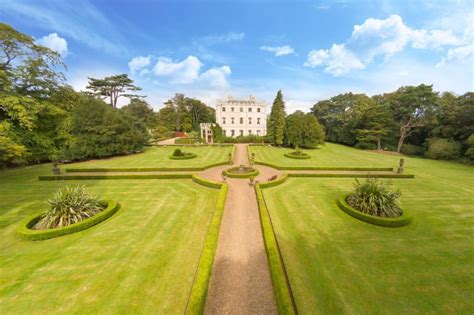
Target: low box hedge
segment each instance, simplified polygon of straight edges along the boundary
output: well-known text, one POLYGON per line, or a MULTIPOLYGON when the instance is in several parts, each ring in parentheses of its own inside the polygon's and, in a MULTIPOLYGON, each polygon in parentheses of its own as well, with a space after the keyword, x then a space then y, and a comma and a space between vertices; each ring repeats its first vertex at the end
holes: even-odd
POLYGON ((120 209, 120 203, 113 201, 107 201, 107 208, 101 212, 91 217, 74 224, 65 227, 43 230, 35 230, 31 229, 39 220, 43 214, 36 214, 27 218, 21 222, 16 232, 22 239, 34 241, 48 239, 81 231, 89 228, 109 218, 120 209))
POLYGON ((285 153, 284 156, 288 158, 297 159, 310 159, 311 157, 310 155, 306 154, 302 155, 298 155, 290 153, 285 153))
POLYGON ((141 167, 136 168, 66 168, 65 171, 67 173, 74 173, 97 172, 163 172, 184 171, 201 171, 205 169, 202 167, 189 167, 171 168, 157 167, 159 168, 141 167))
POLYGON ((130 174, 108 175, 42 175, 37 178, 40 180, 92 180, 120 179, 173 179, 192 178, 192 173, 183 173, 181 174, 130 174))
POLYGON ((262 165, 274 168, 280 170, 323 170, 346 171, 392 171, 395 170, 391 167, 324 167, 302 166, 280 166, 273 164, 265 162, 255 160, 255 164, 262 165))
POLYGON ((265 186, 270 188, 271 184, 276 185, 280 184, 286 180, 286 177, 273 181, 255 185, 255 190, 259 209, 260 221, 264 240, 265 248, 267 254, 275 298, 279 314, 297 314, 296 305, 292 294, 291 287, 286 271, 283 260, 274 231, 270 216, 265 202, 261 188, 265 186))
POLYGON ((177 144, 193 144, 197 142, 197 139, 193 138, 177 138, 179 139, 175 139, 174 143, 177 144))
POLYGON ((255 177, 259 175, 259 171, 256 169, 250 172, 241 174, 237 174, 229 172, 228 169, 222 171, 222 174, 230 178, 246 178, 255 177))
POLYGON ((195 174, 192 175, 192 180, 197 183, 204 186, 211 188, 220 189, 223 184, 223 183, 216 182, 207 180, 202 178, 195 174))
POLYGON ((402 216, 395 218, 389 218, 379 217, 367 214, 357 210, 350 206, 346 201, 348 195, 343 195, 337 199, 337 203, 340 209, 351 216, 367 223, 384 227, 398 227, 408 225, 412 220, 411 216, 404 210, 402 216))
POLYGON ((208 187, 209 183, 217 184, 220 186, 220 190, 212 220, 208 228, 208 230, 199 262, 195 275, 191 291, 186 308, 185 314, 203 314, 209 286, 217 246, 221 223, 226 201, 228 189, 228 185, 224 183, 222 184, 208 181, 196 176, 197 182, 208 187))
POLYGON ((306 173, 289 173, 288 176, 291 177, 308 177, 331 178, 368 178, 366 177, 375 178, 390 178, 409 179, 413 179, 415 176, 411 174, 355 174, 320 174, 314 173, 316 174, 306 173))
POLYGON ((183 160, 192 159, 197 157, 197 155, 193 153, 185 153, 184 155, 174 156, 175 155, 170 155, 169 158, 175 160, 183 160))
POLYGON ((282 176, 274 180, 265 182, 259 184, 261 189, 266 188, 267 188, 279 185, 283 183, 287 180, 288 176, 288 174, 284 173, 282 176))

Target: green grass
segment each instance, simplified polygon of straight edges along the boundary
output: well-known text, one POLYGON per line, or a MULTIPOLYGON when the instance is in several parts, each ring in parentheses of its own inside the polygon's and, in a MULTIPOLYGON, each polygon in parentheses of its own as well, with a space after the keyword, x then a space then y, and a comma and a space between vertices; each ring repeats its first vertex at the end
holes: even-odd
POLYGON ((80 168, 111 167, 115 168, 138 167, 164 167, 168 168, 181 167, 201 167, 215 163, 228 161, 228 154, 232 152, 232 146, 203 146, 199 147, 187 146, 186 147, 172 146, 163 147, 145 147, 145 152, 132 155, 98 160, 94 160, 78 163, 63 165, 62 168, 80 168), (168 157, 178 148, 185 152, 197 154, 196 158, 185 160, 173 160, 168 157))
POLYGON ((51 165, 41 165, 0 172, 0 314, 56 313, 69 314, 79 313, 136 314, 162 313, 183 314, 191 289, 208 228, 212 218, 219 191, 193 183, 191 179, 157 180, 38 181, 37 176, 50 173, 51 165), (121 209, 109 219, 84 231, 43 241, 23 241, 14 233, 20 221, 31 214, 42 211, 47 207, 46 201, 59 187, 76 183, 85 185, 94 194, 121 202, 121 209))
MULTIPOLYGON (((336 198, 353 190, 353 179, 291 178, 281 185, 263 190, 266 201, 289 276, 299 314, 337 314, 342 313, 365 314, 416 314, 435 313, 472 314, 474 310, 474 190, 474 168, 454 163, 412 158, 406 158, 406 170, 416 175, 415 179, 393 180, 394 187, 399 187, 402 193, 401 202, 403 208, 409 209, 415 221, 408 226, 395 228, 378 227, 358 220, 341 211, 336 204, 336 198)), ((324 166, 370 166, 395 165, 399 158, 329 144, 320 150, 308 151, 312 156, 311 160, 298 162, 324 166)), ((257 152, 259 158, 265 157, 275 162, 284 160, 287 164, 293 161, 284 157, 278 158, 279 149, 253 147, 257 152)))

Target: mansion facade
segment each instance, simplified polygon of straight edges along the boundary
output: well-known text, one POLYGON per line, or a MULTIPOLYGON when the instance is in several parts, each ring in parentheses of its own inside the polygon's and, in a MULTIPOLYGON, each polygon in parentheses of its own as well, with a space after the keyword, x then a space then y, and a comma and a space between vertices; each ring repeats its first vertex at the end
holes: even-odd
POLYGON ((267 134, 266 101, 257 101, 254 96, 250 96, 248 100, 239 100, 235 99, 231 96, 228 96, 227 99, 217 101, 216 108, 216 122, 222 129, 224 135, 228 137, 246 136, 250 135, 263 136, 267 134))

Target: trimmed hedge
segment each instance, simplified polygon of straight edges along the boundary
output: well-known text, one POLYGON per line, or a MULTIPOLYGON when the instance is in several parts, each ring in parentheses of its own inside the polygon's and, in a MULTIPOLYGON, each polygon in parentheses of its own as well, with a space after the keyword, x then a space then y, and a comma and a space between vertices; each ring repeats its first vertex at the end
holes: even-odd
POLYGON ((412 174, 367 174, 322 174, 300 173, 289 173, 288 176, 291 177, 306 177, 335 178, 368 178, 366 177, 375 178, 393 178, 408 179, 412 179, 416 176, 412 174))
POLYGON ((154 168, 141 167, 137 168, 86 168, 82 169, 66 168, 65 171, 67 173, 74 173, 95 172, 161 172, 184 171, 201 171, 205 169, 202 167, 193 167, 171 168, 154 168))
POLYGON ((402 216, 395 218, 389 218, 379 217, 367 214, 357 210, 350 206, 346 201, 347 195, 343 195, 337 199, 337 203, 340 209, 349 215, 355 218, 370 224, 386 227, 398 227, 408 225, 412 220, 411 216, 404 210, 402 216))
POLYGON ((219 185, 220 190, 211 222, 208 228, 208 230, 199 262, 194 279, 193 284, 186 308, 185 314, 203 314, 209 286, 218 240, 221 223, 228 191, 228 185, 224 183, 222 184, 208 181, 193 175, 193 180, 207 187, 212 183, 214 189, 219 185))
POLYGON ((275 180, 264 182, 259 184, 261 189, 266 188, 267 188, 279 185, 283 183, 287 180, 288 176, 288 174, 284 173, 283 175, 275 180))
POLYGON ((192 173, 184 173, 182 174, 133 174, 111 175, 42 175, 37 178, 40 180, 94 180, 117 179, 173 179, 192 178, 192 173))
POLYGON ((286 180, 286 176, 274 181, 254 185, 258 203, 261 227, 262 229, 265 247, 268 259, 273 288, 279 314, 297 314, 296 305, 293 298, 290 284, 281 255, 270 217, 263 195, 261 188, 274 186, 280 184, 286 180))
POLYGON ((195 140, 197 139, 191 138, 177 138, 179 139, 175 139, 174 143, 177 144, 193 144, 199 141, 195 140))
POLYGON ((33 240, 31 241, 43 240, 73 233, 87 229, 109 218, 119 210, 120 204, 114 201, 107 201, 107 208, 101 212, 91 217, 74 224, 68 226, 44 230, 35 230, 31 229, 39 220, 43 214, 36 214, 23 220, 17 230, 17 234, 22 238, 26 240, 33 240))
POLYGON ((218 182, 210 181, 202 178, 195 174, 192 175, 192 180, 197 183, 204 186, 211 188, 219 189, 221 188, 223 184, 218 182))
POLYGON ((290 153, 285 153, 284 156, 288 158, 297 159, 310 159, 311 157, 311 156, 305 153, 303 154, 305 155, 297 155, 290 153))
POLYGON ((265 162, 263 162, 255 160, 255 164, 271 167, 280 170, 317 170, 352 171, 392 171, 395 170, 391 167, 323 167, 301 166, 280 166, 273 164, 265 162))
POLYGON ((232 173, 228 171, 230 169, 227 169, 222 171, 222 174, 230 178, 247 178, 254 177, 259 175, 259 171, 257 169, 253 169, 255 170, 248 173, 238 174, 232 173))
POLYGON ((169 158, 175 160, 182 160, 191 159, 197 157, 197 155, 193 153, 185 153, 185 154, 180 156, 176 156, 170 155, 169 158))

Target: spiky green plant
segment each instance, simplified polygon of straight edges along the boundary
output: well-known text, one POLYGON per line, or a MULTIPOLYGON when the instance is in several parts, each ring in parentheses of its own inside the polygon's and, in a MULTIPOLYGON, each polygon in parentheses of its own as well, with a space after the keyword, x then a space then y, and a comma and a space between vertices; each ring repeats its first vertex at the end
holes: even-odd
POLYGON ((52 199, 48 200, 49 210, 45 212, 35 226, 36 229, 48 229, 67 226, 88 218, 104 210, 107 204, 96 197, 90 195, 85 186, 75 186, 73 187, 67 186, 63 189, 59 189, 54 195, 52 199))
POLYGON ((383 183, 373 178, 367 178, 365 182, 361 184, 356 178, 355 188, 353 192, 348 196, 347 201, 352 207, 364 213, 376 216, 393 218, 401 216, 403 212, 399 203, 399 198, 401 194, 399 190, 394 191, 390 189, 390 183, 383 183))

